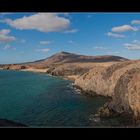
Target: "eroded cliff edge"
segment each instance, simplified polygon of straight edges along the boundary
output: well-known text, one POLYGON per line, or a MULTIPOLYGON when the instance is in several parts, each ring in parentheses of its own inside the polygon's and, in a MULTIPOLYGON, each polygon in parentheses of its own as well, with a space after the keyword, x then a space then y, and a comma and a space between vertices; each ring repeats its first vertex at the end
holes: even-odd
POLYGON ((111 101, 110 101, 103 106, 99 111, 100 116, 104 117, 112 115, 116 113, 121 114, 126 114, 132 117, 135 123, 138 124, 140 123, 140 61, 138 60, 136 61, 129 61, 117 63, 107 67, 95 67, 79 77, 75 80, 75 86, 81 89, 87 93, 87 94, 96 95, 94 94, 111 97, 111 101))

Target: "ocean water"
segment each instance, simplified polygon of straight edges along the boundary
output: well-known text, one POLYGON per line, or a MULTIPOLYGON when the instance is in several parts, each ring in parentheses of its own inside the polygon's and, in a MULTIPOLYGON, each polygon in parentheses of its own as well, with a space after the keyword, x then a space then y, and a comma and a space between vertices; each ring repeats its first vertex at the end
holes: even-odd
POLYGON ((94 117, 94 115, 100 106, 101 107, 108 99, 101 97, 91 97, 80 94, 73 89, 70 81, 64 80, 63 79, 50 76, 43 74, 29 72, 13 71, 0 71, 0 119, 6 119, 25 124, 31 127, 87 127, 110 126, 117 126, 121 125, 120 119, 116 119, 102 120, 99 118, 94 117))

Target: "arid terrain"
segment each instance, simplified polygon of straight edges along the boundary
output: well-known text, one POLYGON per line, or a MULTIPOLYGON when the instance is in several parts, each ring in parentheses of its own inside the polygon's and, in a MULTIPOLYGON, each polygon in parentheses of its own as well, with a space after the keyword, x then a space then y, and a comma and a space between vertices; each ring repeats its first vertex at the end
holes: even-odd
POLYGON ((59 76, 73 81, 75 87, 79 89, 83 92, 92 96, 97 95, 105 96, 110 97, 111 100, 102 107, 98 112, 101 117, 108 117, 115 114, 126 114, 131 117, 136 124, 140 124, 140 60, 128 60, 128 59, 116 56, 88 56, 80 55, 64 52, 60 52, 46 59, 41 60, 34 62, 19 64, 0 65, 0 69, 13 70, 19 70, 26 71, 41 72, 56 76, 59 76))

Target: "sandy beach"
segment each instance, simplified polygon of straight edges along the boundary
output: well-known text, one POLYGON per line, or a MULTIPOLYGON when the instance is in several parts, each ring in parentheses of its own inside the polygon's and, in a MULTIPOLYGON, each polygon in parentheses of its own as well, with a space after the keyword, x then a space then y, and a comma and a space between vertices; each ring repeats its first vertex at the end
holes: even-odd
POLYGON ((33 72, 46 73, 48 69, 37 69, 33 68, 29 68, 27 69, 23 69, 20 71, 29 71, 33 72))

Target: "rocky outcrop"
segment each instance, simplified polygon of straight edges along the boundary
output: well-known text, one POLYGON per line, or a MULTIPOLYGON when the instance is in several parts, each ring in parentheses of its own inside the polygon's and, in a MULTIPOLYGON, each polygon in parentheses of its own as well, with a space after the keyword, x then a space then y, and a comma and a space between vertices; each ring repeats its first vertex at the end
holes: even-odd
POLYGON ((27 67, 26 66, 18 65, 12 65, 8 68, 12 70, 17 70, 26 69, 27 67))
POLYGON ((102 116, 106 116, 107 114, 105 110, 109 110, 108 111, 111 115, 113 111, 114 112, 121 114, 123 113, 127 114, 132 115, 134 122, 139 124, 140 122, 140 68, 132 68, 124 73, 118 80, 114 90, 114 95, 112 97, 112 101, 108 103, 103 107, 102 112, 100 109, 100 113, 102 116))
POLYGON ((16 65, 12 64, 10 65, 4 65, 0 66, 2 69, 7 70, 17 70, 26 69, 28 67, 23 65, 18 65, 14 64, 16 65))
POLYGON ((95 94, 100 95, 106 96, 108 95, 106 83, 104 81, 102 77, 102 73, 101 75, 102 72, 105 68, 101 66, 97 66, 90 70, 86 73, 78 77, 75 81, 74 85, 78 88, 79 88, 88 94, 93 95, 97 95, 95 94))
POLYGON ((64 64, 52 66, 47 70, 47 73, 55 76, 63 76, 63 77, 67 76, 76 75, 80 75, 85 73, 89 71, 89 69, 93 68, 93 65, 89 65, 86 67, 82 65, 84 64, 78 65, 77 63, 75 64, 71 63, 68 63, 64 64))
POLYGON ((116 113, 121 114, 123 113, 131 115, 136 123, 140 123, 140 61, 126 61, 128 62, 123 62, 112 65, 108 67, 98 67, 94 68, 88 72, 79 77, 75 82, 75 86, 76 86, 83 90, 87 93, 91 95, 95 95, 95 94, 99 95, 108 96, 112 98, 113 99, 102 108, 99 110, 101 116, 108 116, 116 113))
POLYGON ((84 91, 92 93, 92 92, 97 94, 100 95, 108 96, 112 97, 112 96, 114 93, 114 89, 117 82, 121 75, 127 70, 133 68, 134 63, 137 63, 135 62, 129 61, 127 62, 123 62, 114 64, 108 67, 101 66, 97 66, 92 69, 78 78, 75 82, 75 85, 78 87, 82 88, 84 91))

